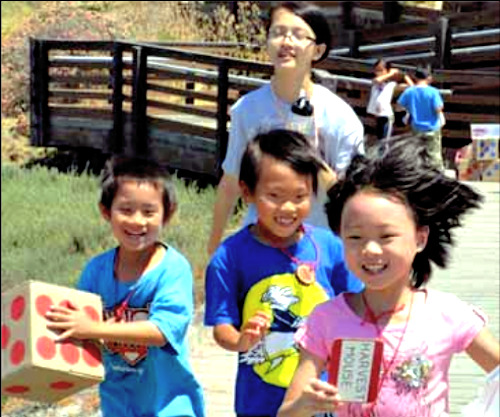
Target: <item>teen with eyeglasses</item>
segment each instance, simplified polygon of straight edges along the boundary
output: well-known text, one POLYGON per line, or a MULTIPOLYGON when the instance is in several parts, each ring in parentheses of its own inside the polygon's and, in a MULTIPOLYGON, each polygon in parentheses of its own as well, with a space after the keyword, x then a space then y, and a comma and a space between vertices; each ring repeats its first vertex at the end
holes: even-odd
MULTIPOLYGON (((327 58, 332 44, 332 37, 328 23, 321 9, 306 2, 282 2, 271 9, 268 25, 267 51, 274 70, 271 82, 239 99, 231 109, 231 123, 227 154, 222 165, 223 175, 218 187, 211 233, 208 244, 208 251, 211 255, 220 243, 226 224, 232 213, 240 192, 238 181, 242 156, 247 144, 257 135, 275 129, 287 129, 303 133, 316 148, 330 169, 328 183, 334 183, 338 174, 342 172, 355 154, 364 152, 363 135, 363 126, 351 107, 327 88, 313 82, 311 72, 312 66, 327 58)), ((328 224, 323 208, 326 195, 323 189, 319 191, 306 222, 327 228, 328 224)), ((250 224, 256 220, 255 206, 250 205, 244 224, 250 224)))

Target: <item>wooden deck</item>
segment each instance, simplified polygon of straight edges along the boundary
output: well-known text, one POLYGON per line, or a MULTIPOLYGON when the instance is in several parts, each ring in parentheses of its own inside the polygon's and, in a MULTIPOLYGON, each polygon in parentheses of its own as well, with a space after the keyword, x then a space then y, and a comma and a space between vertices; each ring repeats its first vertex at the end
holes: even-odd
MULTIPOLYGON (((500 336, 499 309, 500 284, 499 280, 500 264, 500 187, 498 183, 476 182, 470 184, 486 197, 483 207, 467 216, 463 227, 456 232, 457 245, 452 252, 452 258, 449 268, 445 270, 436 269, 430 284, 433 288, 454 293, 462 299, 483 309, 489 317, 489 327, 497 338, 500 336)), ((234 416, 233 407, 234 379, 236 370, 236 355, 223 350, 214 344, 211 334, 211 329, 205 328, 198 323, 191 330, 192 363, 196 374, 204 387, 207 406, 207 417, 225 417, 234 416)), ((460 417, 462 407, 473 399, 484 378, 484 373, 465 353, 455 357, 452 363, 450 379, 451 389, 451 416, 460 417)))
MULTIPOLYGON (((500 195, 500 184, 492 182, 472 182, 468 184, 479 190, 485 197, 485 201, 481 209, 471 214, 466 218, 465 226, 456 232, 457 244, 452 253, 452 261, 449 268, 445 270, 437 270, 431 281, 431 287, 453 293, 460 297, 464 301, 472 303, 485 311, 489 319, 489 328, 496 337, 500 336, 499 306, 500 288, 500 209, 499 205, 500 195)), ((451 393, 450 397, 451 407, 451 416, 459 417, 461 408, 473 399, 478 387, 484 379, 484 372, 465 354, 460 354, 453 359, 450 376, 451 393)))

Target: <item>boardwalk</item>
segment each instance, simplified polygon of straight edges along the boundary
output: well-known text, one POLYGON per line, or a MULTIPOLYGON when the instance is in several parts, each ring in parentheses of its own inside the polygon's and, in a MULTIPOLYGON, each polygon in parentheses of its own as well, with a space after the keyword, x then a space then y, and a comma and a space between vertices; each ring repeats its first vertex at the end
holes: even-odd
MULTIPOLYGON (((457 244, 453 251, 450 267, 445 270, 436 270, 432 280, 432 287, 437 289, 454 293, 465 301, 473 303, 481 308, 488 314, 490 321, 489 326, 497 338, 500 334, 499 313, 499 274, 500 264, 499 183, 469 183, 486 197, 483 207, 466 218, 465 226, 456 232, 457 244)), ((191 338, 193 367, 205 389, 207 406, 207 417, 218 417, 235 416, 232 411, 234 379, 236 368, 236 356, 217 347, 212 340, 210 329, 205 329, 197 325, 193 330, 191 338)), ((473 398, 477 389, 483 378, 483 372, 464 354, 454 358, 451 370, 451 416, 459 417, 461 408, 473 398)))

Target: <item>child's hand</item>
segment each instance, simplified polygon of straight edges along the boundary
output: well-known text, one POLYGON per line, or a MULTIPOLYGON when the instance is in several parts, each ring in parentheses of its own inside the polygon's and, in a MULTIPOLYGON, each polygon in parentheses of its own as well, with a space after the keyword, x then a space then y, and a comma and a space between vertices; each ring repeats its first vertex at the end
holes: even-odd
POLYGON ((51 330, 59 331, 61 332, 55 339, 55 341, 61 341, 68 338, 85 339, 93 337, 93 330, 97 323, 84 313, 84 311, 71 304, 66 307, 53 305, 45 315, 48 321, 47 328, 51 330))
POLYGON ((324 381, 314 378, 312 378, 305 386, 301 395, 297 398, 296 402, 299 409, 306 410, 311 414, 331 412, 336 410, 340 403, 340 398, 336 387, 324 381))
POLYGON ((255 315, 248 320, 242 328, 240 332, 240 336, 238 342, 238 352, 245 352, 247 351, 265 336, 270 326, 270 318, 268 314, 259 310, 255 315))

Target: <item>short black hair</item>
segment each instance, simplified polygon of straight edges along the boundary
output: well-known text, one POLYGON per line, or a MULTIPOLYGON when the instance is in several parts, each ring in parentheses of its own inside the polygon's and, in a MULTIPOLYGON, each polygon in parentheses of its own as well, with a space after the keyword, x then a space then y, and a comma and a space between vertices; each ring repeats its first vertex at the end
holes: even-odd
POLYGON ((286 164, 296 172, 302 175, 310 175, 312 178, 314 194, 317 192, 318 181, 317 178, 319 169, 322 166, 321 161, 315 149, 304 135, 298 132, 282 129, 276 129, 266 133, 258 134, 247 146, 242 159, 240 171, 239 180, 246 185, 251 193, 254 193, 260 176, 260 169, 263 155, 270 156, 277 160, 286 164))
POLYGON ((325 205, 330 226, 335 232, 340 233, 341 214, 346 201, 356 193, 365 189, 379 191, 383 194, 394 196, 404 203, 411 211, 418 227, 426 226, 430 229, 426 248, 416 255, 412 266, 413 270, 412 285, 417 289, 431 278, 431 261, 441 268, 446 267, 449 256, 449 249, 455 244, 450 230, 461 225, 461 219, 465 213, 474 208, 478 208, 483 198, 472 189, 456 180, 448 177, 434 166, 423 140, 415 136, 408 135, 382 140, 368 151, 366 155, 357 155, 353 158, 342 179, 328 191, 329 202, 325 205))
POLYGON ((168 170, 154 160, 145 158, 124 156, 112 156, 106 163, 101 175, 101 191, 100 204, 109 211, 119 188, 120 184, 123 179, 130 179, 154 184, 160 188, 163 194, 164 222, 168 221, 176 211, 177 207, 177 201, 175 189, 169 178, 168 170))
POLYGON ((373 64, 373 68, 375 68, 379 65, 381 64, 385 67, 384 68, 388 70, 392 68, 392 66, 391 62, 389 62, 383 59, 379 59, 373 64))
POLYGON ((315 34, 316 38, 315 44, 325 44, 326 48, 322 56, 312 63, 319 63, 327 57, 332 47, 332 33, 327 19, 321 8, 306 1, 285 1, 283 2, 279 2, 270 9, 269 16, 266 27, 266 31, 268 34, 272 21, 274 12, 283 8, 288 10, 303 19, 311 28, 315 34))
POLYGON ((415 72, 415 78, 420 80, 424 80, 428 78, 430 75, 430 71, 424 68, 417 68, 415 72))

